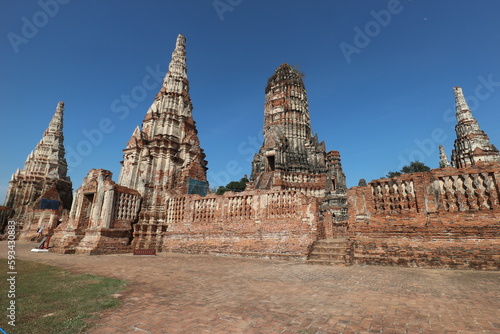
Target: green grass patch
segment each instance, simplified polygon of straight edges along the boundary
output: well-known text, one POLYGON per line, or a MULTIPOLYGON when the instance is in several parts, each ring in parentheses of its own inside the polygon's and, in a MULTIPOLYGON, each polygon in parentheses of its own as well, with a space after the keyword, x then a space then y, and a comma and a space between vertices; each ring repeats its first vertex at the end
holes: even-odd
POLYGON ((0 271, 0 327, 9 334, 46 334, 82 333, 89 325, 86 319, 93 317, 99 312, 105 309, 118 306, 121 302, 112 296, 126 285, 125 281, 86 274, 80 275, 74 275, 61 268, 29 261, 16 260, 16 286, 15 290, 16 312, 15 327, 8 324, 7 309, 10 300, 8 296, 9 289, 6 260, 4 269, 0 271))

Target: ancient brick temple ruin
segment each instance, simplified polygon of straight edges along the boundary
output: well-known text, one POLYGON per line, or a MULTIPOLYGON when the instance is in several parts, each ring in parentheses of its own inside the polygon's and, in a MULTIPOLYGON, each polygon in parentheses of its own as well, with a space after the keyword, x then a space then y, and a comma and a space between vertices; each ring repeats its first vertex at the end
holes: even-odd
POLYGON ((305 87, 300 73, 288 64, 282 64, 269 79, 265 91, 264 120, 264 142, 252 161, 252 173, 246 191, 221 195, 210 194, 206 176, 207 166, 193 117, 186 63, 186 38, 179 34, 162 87, 147 112, 142 125, 135 129, 123 152, 123 161, 118 183, 113 182, 111 172, 101 169, 92 169, 75 192, 71 203, 71 183, 67 177, 62 134, 62 102, 58 106, 56 113, 39 145, 28 158, 24 170, 16 172, 10 185, 5 208, 0 206, 0 218, 6 220, 14 211, 15 218, 23 228, 20 236, 28 238, 40 224, 48 224, 54 251, 65 253, 99 254, 129 252, 135 249, 174 252, 213 254, 306 260, 311 263, 345 264, 375 264, 449 268, 500 269, 500 156, 472 115, 459 87, 454 88, 457 120, 455 147, 449 161, 444 148, 440 147, 439 168, 426 172, 364 182, 348 190, 338 151, 326 151, 326 146, 312 131, 305 87))
POLYGON ((311 127, 306 90, 300 73, 289 64, 282 64, 269 79, 265 91, 264 124, 264 141, 259 151, 253 159, 249 188, 267 190, 290 190, 299 191, 308 196, 316 197, 322 200, 322 215, 325 219, 321 227, 326 227, 325 236, 334 236, 333 226, 335 225, 337 233, 345 228, 346 214, 346 180, 342 169, 339 151, 326 152, 325 143, 318 141, 318 136, 313 134, 311 127))
MULTIPOLYGON (((305 90, 301 76, 288 65, 281 66, 269 82, 266 99, 277 100, 280 88, 289 95, 282 96, 283 119, 270 129, 265 125, 266 141, 261 151, 271 149, 283 160, 273 172, 275 183, 262 187, 263 182, 252 183, 244 193, 227 193, 222 196, 207 194, 208 186, 206 175, 207 163, 199 141, 193 117, 186 63, 185 36, 179 35, 163 85, 145 116, 142 126, 136 128, 126 146, 118 184, 113 183, 110 172, 103 170, 92 170, 76 192, 69 218, 58 228, 53 238, 54 250, 66 253, 98 253, 130 251, 134 248, 187 252, 294 258, 305 259, 313 242, 320 236, 334 236, 334 226, 340 225, 345 232, 347 222, 345 177, 340 164, 340 154, 335 151, 326 153, 324 143, 318 143, 317 137, 312 136, 305 90), (289 147, 274 147, 272 136, 277 134, 276 140, 289 141, 289 147), (112 200, 117 196, 121 197, 128 195, 128 201, 112 200), (123 220, 118 217, 121 212, 129 213, 123 220)), ((255 171, 256 178, 266 175, 255 171)), ((273 111, 266 106, 265 115, 273 111)), ((271 120, 266 116, 266 125, 271 120)))
POLYGON ((54 251, 64 253, 75 253, 92 254, 130 252, 130 247, 132 223, 136 222, 141 202, 141 195, 135 190, 115 184, 111 178, 113 173, 102 169, 93 169, 88 173, 81 186, 75 193, 68 219, 59 227, 53 237, 54 251))
POLYGON ((207 164, 204 153, 201 148, 192 114, 193 107, 189 93, 189 82, 187 76, 185 37, 180 35, 177 40, 168 71, 164 79, 162 87, 146 114, 141 128, 137 127, 124 150, 124 158, 118 184, 138 190, 144 197, 143 207, 149 207, 164 200, 166 195, 186 194, 191 185, 190 193, 194 188, 201 194, 205 194, 208 187, 206 176, 207 164))
POLYGON ((120 184, 137 188, 144 197, 138 223, 134 225, 133 247, 172 251, 271 256, 306 257, 308 246, 315 240, 315 227, 310 215, 317 210, 317 203, 295 189, 281 188, 270 191, 248 191, 240 194, 228 193, 223 196, 212 194, 205 196, 206 182, 206 165, 205 156, 200 148, 191 112, 192 107, 189 95, 189 83, 186 76, 185 37, 179 36, 164 85, 146 116, 141 133, 138 128, 131 141, 139 144, 130 149, 130 143, 125 151, 125 159, 120 178, 120 184), (138 157, 150 155, 158 162, 141 161, 146 166, 151 166, 153 173, 137 166, 138 157), (134 183, 139 178, 149 186, 144 188, 129 181, 129 175, 135 175, 134 183), (165 141, 148 141, 155 136, 165 141), (305 213, 296 215, 300 210, 305 213))
MULTIPOLYGON (((26 159, 23 169, 18 169, 12 176, 7 192, 5 206, 14 211, 11 219, 16 221, 18 228, 21 232, 20 239, 30 239, 36 235, 36 230, 44 224, 47 231, 51 231, 59 224, 61 219, 66 215, 71 206, 72 196, 72 184, 70 179, 67 175, 67 166, 65 155, 63 128, 63 122, 64 102, 59 102, 52 118, 40 141, 26 159)), ((7 223, 4 218, 3 224, 7 223)))
POLYGON ((345 193, 346 186, 345 179, 340 163, 340 154, 336 151, 332 151, 327 154, 324 142, 318 142, 318 137, 312 133, 306 92, 302 78, 298 71, 287 64, 282 64, 268 81, 266 89, 264 116, 264 141, 260 150, 255 156, 252 163, 252 170, 250 187, 254 189, 286 189, 303 191, 307 195, 318 197, 323 197, 327 194, 340 190, 345 193))

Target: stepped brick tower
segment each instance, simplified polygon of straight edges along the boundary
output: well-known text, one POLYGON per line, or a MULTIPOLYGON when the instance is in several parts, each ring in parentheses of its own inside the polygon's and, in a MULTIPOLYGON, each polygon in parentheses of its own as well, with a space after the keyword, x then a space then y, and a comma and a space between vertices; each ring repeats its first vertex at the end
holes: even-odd
POLYGON ((265 92, 264 129, 264 142, 259 152, 255 156, 252 163, 252 170, 250 187, 256 189, 284 189, 299 190, 308 195, 319 197, 323 197, 331 193, 340 192, 345 193, 346 184, 340 161, 340 154, 336 151, 330 151, 327 155, 324 142, 318 142, 318 137, 312 133, 306 91, 301 74, 288 64, 282 64, 269 79, 265 92))
POLYGON ((300 191, 306 195, 316 197, 321 200, 321 208, 322 226, 319 234, 324 238, 345 234, 347 230, 346 180, 341 166, 340 153, 336 151, 326 152, 325 143, 318 141, 318 137, 312 133, 306 90, 300 73, 289 64, 282 64, 269 79, 265 91, 264 122, 264 142, 260 150, 254 157, 252 164, 252 172, 248 189, 289 190, 300 191))
POLYGON ((453 167, 462 168, 472 166, 476 166, 478 162, 500 162, 500 157, 498 149, 490 143, 489 139, 485 132, 481 130, 476 119, 474 118, 466 101, 460 87, 454 87, 454 91, 456 104, 456 117, 458 123, 455 128, 457 138, 455 141, 451 159, 453 167))
POLYGON ((40 141, 32 152, 28 156, 24 165, 24 169, 18 169, 12 177, 9 186, 5 202, 5 206, 11 207, 15 211, 13 219, 21 226, 29 222, 33 218, 27 213, 33 209, 44 209, 45 205, 56 211, 69 210, 72 199, 72 184, 70 179, 67 175, 67 163, 65 157, 65 149, 63 143, 63 119, 64 103, 59 101, 56 111, 49 124, 40 141), (36 208, 32 207, 36 204, 36 208))
POLYGON ((163 85, 151 106, 148 110, 142 124, 142 128, 137 127, 123 152, 125 152, 119 179, 120 185, 137 190, 142 195, 144 200, 143 204, 146 208, 159 202, 165 194, 205 193, 208 186, 206 177, 207 163, 204 152, 201 148, 192 114, 192 105, 189 93, 189 82, 187 77, 186 56, 186 38, 179 34, 168 72, 164 78, 163 85))

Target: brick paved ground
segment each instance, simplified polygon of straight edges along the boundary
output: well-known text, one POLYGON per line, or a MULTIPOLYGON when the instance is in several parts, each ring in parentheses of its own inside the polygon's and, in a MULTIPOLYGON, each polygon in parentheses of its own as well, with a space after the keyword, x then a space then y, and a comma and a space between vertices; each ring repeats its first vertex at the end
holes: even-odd
MULTIPOLYGON (((103 313, 90 333, 100 334, 111 333, 306 333, 500 333, 500 272, 456 271, 367 266, 333 267, 272 260, 231 258, 176 254, 161 254, 155 257, 149 256, 115 255, 88 256, 29 252, 32 244, 18 243, 17 252, 19 258, 61 266, 74 273, 87 273, 124 279, 131 282, 122 295, 123 307, 103 313)), ((0 242, 1 255, 5 256, 6 242, 0 242)))

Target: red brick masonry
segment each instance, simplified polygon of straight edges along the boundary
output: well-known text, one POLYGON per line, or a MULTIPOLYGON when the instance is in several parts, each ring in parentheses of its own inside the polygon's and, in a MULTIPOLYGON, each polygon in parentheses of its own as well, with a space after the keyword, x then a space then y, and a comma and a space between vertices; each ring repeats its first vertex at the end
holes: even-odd
POLYGON ((138 248, 151 248, 159 250, 176 252, 222 254, 246 256, 292 258, 306 259, 310 246, 317 237, 318 205, 317 199, 295 191, 254 191, 238 193, 229 192, 221 196, 212 194, 205 197, 194 195, 178 196, 167 199, 166 202, 140 213, 139 223, 135 225, 133 247, 138 248))
POLYGON ((460 169, 450 168, 435 169, 425 173, 406 174, 396 178, 375 180, 362 187, 354 187, 348 190, 349 218, 349 228, 354 247, 354 263, 396 265, 428 267, 499 270, 500 266, 500 207, 499 198, 500 166, 494 164, 460 169))
MULTIPOLYGON (((114 195, 119 199, 113 210, 107 206, 96 208, 99 203, 115 203, 110 196, 107 201, 93 200, 93 215, 76 215, 88 211, 74 208, 75 216, 56 233, 54 244, 61 251, 93 254, 129 252, 133 249, 153 249, 157 251, 215 254, 276 258, 306 259, 314 241, 325 237, 324 229, 334 231, 334 237, 340 235, 335 226, 322 226, 333 223, 320 213, 319 199, 295 191, 252 190, 239 193, 227 193, 221 196, 213 194, 203 197, 196 195, 174 196, 158 200, 156 204, 142 207, 136 219, 139 195, 131 199, 118 191, 114 195), (128 220, 120 220, 124 214, 128 220), (132 224, 133 236, 129 233, 132 224)), ((407 174, 396 178, 374 180, 366 186, 354 187, 348 190, 348 223, 341 234, 350 237, 352 258, 348 263, 394 265, 421 267, 500 270, 500 206, 499 195, 500 165, 493 164, 460 169, 443 168, 424 173, 407 174)), ((95 198, 106 196, 97 191, 95 198)))

